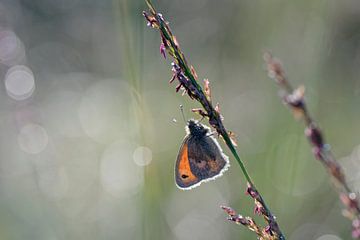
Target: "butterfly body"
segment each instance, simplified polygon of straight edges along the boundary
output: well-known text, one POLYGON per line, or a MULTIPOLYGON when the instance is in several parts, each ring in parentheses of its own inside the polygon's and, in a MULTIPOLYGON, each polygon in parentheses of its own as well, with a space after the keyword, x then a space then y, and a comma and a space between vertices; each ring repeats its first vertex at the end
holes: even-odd
POLYGON ((175 166, 175 178, 176 184, 180 189, 187 190, 198 186, 203 182, 209 181, 221 176, 223 172, 227 170, 229 166, 229 161, 227 156, 222 151, 218 143, 214 137, 210 136, 209 128, 204 125, 197 123, 193 120, 189 120, 186 128, 187 134, 184 139, 177 158, 175 166))

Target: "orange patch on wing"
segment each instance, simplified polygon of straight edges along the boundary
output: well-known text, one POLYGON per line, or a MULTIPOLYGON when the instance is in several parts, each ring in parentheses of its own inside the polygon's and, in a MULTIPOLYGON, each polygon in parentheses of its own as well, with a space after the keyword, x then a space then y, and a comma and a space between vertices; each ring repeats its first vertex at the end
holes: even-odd
POLYGON ((178 167, 179 168, 178 171, 180 179, 184 182, 189 182, 196 181, 198 178, 193 174, 191 170, 189 161, 188 156, 188 149, 187 144, 184 144, 182 151, 180 155, 180 159, 178 167), (182 175, 186 175, 188 177, 184 178, 182 177, 182 175))

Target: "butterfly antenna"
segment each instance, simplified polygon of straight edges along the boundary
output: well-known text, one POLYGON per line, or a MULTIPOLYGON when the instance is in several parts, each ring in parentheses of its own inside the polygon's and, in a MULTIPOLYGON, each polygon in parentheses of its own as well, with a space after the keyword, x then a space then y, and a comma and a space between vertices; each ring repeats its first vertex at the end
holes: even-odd
POLYGON ((202 120, 206 117, 202 116, 203 117, 196 122, 198 123, 202 122, 202 120))
POLYGON ((186 119, 184 114, 183 105, 180 105, 180 109, 184 122, 185 123, 186 123, 186 119))

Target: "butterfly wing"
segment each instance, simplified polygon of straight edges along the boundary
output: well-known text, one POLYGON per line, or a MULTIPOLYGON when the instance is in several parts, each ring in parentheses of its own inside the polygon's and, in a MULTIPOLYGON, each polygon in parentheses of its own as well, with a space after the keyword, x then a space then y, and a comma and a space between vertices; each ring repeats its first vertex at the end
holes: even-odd
POLYGON ((190 164, 188 156, 188 148, 189 136, 186 136, 184 140, 177 157, 177 160, 175 166, 175 178, 177 186, 181 189, 189 189, 194 185, 200 182, 200 180, 197 176, 193 174, 190 164))
POLYGON ((205 136, 201 138, 190 137, 188 141, 188 157, 192 173, 202 181, 206 181, 214 179, 219 176, 221 176, 224 171, 228 169, 229 165, 228 157, 222 152, 221 148, 217 142, 215 138, 209 136, 205 136))
POLYGON ((185 138, 178 155, 175 168, 175 177, 177 186, 181 189, 187 190, 197 186, 204 182, 214 179, 222 175, 222 173, 228 169, 229 165, 228 157, 223 153, 215 138, 206 136, 200 138, 189 135, 185 138))

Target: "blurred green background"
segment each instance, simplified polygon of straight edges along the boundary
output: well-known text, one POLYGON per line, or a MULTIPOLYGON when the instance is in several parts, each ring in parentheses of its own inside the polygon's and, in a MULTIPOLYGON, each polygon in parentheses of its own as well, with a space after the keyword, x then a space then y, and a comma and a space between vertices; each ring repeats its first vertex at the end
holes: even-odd
MULTIPOLYGON (((0 7, 0 151, 0 240, 140 239, 255 239, 255 235, 244 228, 226 221, 226 214, 218 207, 223 204, 232 206, 244 215, 253 215, 253 201, 244 194, 246 183, 237 164, 230 155, 231 168, 224 176, 190 191, 180 191, 174 184, 173 168, 178 149, 185 134, 178 105, 183 104, 187 118, 197 118, 189 109, 199 107, 197 103, 175 93, 174 86, 167 83, 171 76, 170 60, 164 61, 159 52, 159 33, 147 27, 141 12, 147 8, 143 0, 0 0, 0 7)), ((314 160, 301 123, 296 122, 278 98, 277 87, 267 76, 262 58, 263 50, 270 50, 283 61, 289 77, 294 86, 304 84, 309 107, 346 172, 351 186, 358 192, 360 173, 360 108, 360 2, 356 0, 333 1, 237 0, 214 1, 210 0, 160 0, 153 3, 169 22, 189 61, 196 69, 200 79, 209 78, 212 88, 213 101, 219 102, 226 127, 237 134, 239 152, 256 184, 276 216, 287 239, 345 240, 351 238, 351 223, 341 216, 341 204, 320 164, 314 160)))

